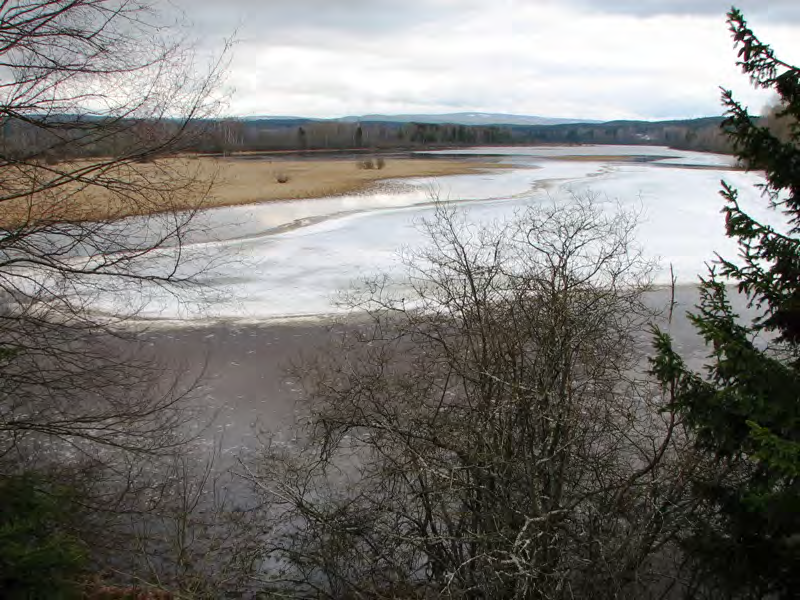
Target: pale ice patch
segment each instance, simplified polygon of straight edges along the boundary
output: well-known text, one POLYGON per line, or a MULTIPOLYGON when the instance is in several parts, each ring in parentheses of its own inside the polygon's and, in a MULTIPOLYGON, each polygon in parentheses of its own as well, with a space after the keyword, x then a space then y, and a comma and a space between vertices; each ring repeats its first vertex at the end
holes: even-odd
POLYGON ((716 253, 731 259, 737 256, 737 244, 725 235, 724 217, 721 212, 725 202, 719 193, 723 179, 740 191, 740 206, 757 220, 767 223, 779 221, 756 185, 764 181, 759 174, 734 171, 697 170, 658 168, 642 165, 622 165, 614 173, 569 185, 574 193, 592 192, 631 210, 641 210, 638 238, 648 255, 659 259, 663 267, 656 277, 659 283, 669 282, 669 263, 673 265, 678 281, 682 283, 696 282, 698 274, 707 272, 705 263, 714 260, 716 253))

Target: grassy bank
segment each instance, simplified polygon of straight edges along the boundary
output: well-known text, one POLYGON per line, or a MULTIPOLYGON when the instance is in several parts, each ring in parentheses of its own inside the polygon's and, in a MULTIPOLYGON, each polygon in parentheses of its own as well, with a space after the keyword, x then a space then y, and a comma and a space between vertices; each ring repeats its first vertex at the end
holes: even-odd
POLYGON ((496 162, 452 159, 391 158, 386 160, 381 169, 371 160, 372 168, 363 168, 363 159, 337 159, 323 158, 310 160, 271 160, 267 159, 251 160, 224 159, 215 161, 212 165, 218 168, 218 186, 213 190, 211 202, 214 206, 221 206, 266 201, 313 198, 363 192, 377 182, 389 179, 444 176, 476 173, 505 166, 496 162))
POLYGON ((44 172, 54 179, 68 174, 69 181, 53 188, 60 193, 42 192, 33 197, 24 195, 27 174, 20 178, 21 197, 0 204, 0 226, 6 227, 34 221, 93 221, 178 210, 206 208, 272 201, 314 198, 363 192, 382 180, 470 174, 508 167, 495 161, 470 159, 423 159, 393 156, 380 163, 366 158, 316 157, 312 159, 243 156, 226 158, 193 156, 158 160, 151 163, 95 168, 94 164, 64 163, 44 172), (80 180, 70 175, 88 169, 80 180), (364 168, 366 159, 370 161, 370 168, 364 168))

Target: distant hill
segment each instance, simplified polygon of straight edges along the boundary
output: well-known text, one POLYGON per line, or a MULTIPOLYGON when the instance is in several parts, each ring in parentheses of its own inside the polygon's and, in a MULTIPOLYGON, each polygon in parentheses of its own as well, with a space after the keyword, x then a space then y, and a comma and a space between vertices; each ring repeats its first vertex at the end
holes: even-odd
POLYGON ((570 119, 496 113, 461 112, 459 113, 433 114, 398 114, 394 115, 374 114, 345 116, 340 118, 324 119, 309 118, 294 116, 253 116, 243 117, 247 121, 327 122, 336 122, 353 123, 360 122, 446 124, 481 126, 492 125, 540 126, 582 123, 599 123, 600 121, 581 119, 570 119))
POLYGON ((376 114, 344 117, 338 120, 346 122, 392 122, 438 124, 476 125, 550 125, 580 123, 595 123, 600 122, 582 119, 570 119, 496 113, 462 112, 458 113, 436 114, 410 114, 388 115, 376 114))
POLYGON ((334 119, 321 119, 309 117, 274 115, 250 115, 238 118, 243 121, 274 121, 279 122, 283 121, 292 122, 320 122, 328 120, 336 120, 334 119))

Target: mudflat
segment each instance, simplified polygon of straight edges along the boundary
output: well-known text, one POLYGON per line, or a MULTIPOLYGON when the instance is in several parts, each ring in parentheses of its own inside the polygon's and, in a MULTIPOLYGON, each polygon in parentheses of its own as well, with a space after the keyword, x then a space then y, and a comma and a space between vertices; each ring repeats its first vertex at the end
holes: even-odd
MULTIPOLYGON (((206 427, 201 436, 209 449, 218 444, 223 456, 223 464, 229 464, 233 457, 257 449, 259 435, 292 436, 291 427, 305 410, 301 404, 302 384, 297 379, 298 369, 288 370, 289 365, 302 366, 304 360, 327 351, 346 330, 367 325, 359 318, 354 316, 343 321, 333 322, 323 318, 281 322, 246 323, 226 322, 195 326, 155 328, 140 334, 139 341, 162 359, 171 370, 202 379, 196 398, 197 406, 207 411, 206 427)), ((676 287, 674 319, 668 324, 665 312, 656 321, 673 336, 676 348, 693 369, 701 369, 709 352, 685 314, 700 301, 698 288, 692 284, 676 287)), ((647 294, 647 301, 653 308, 665 310, 670 302, 670 289, 658 288, 647 294)), ((754 316, 753 309, 747 307, 746 298, 730 289, 730 299, 737 311, 746 319, 754 316)), ((652 353, 652 336, 648 328, 638 335, 644 357, 652 353)), ((642 374, 649 366, 643 359, 642 374)))

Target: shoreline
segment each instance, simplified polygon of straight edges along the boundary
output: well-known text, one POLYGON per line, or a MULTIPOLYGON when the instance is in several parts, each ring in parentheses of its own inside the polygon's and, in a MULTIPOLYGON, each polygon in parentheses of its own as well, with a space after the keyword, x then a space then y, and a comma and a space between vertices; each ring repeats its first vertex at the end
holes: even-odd
MULTIPOLYGON (((178 332, 201 331, 215 329, 255 329, 277 327, 318 327, 323 328, 340 325, 357 326, 371 322, 365 311, 332 311, 313 313, 278 314, 269 316, 242 315, 238 316, 211 316, 185 319, 175 318, 135 318, 125 322, 120 329, 142 335, 169 332, 178 332)), ((677 282, 674 287, 676 305, 691 309, 699 302, 699 281, 695 282, 677 282)), ((666 283, 655 283, 644 293, 645 297, 651 300, 654 306, 667 311, 673 285, 666 283)), ((731 296, 738 298, 735 286, 729 285, 728 290, 731 296)))

